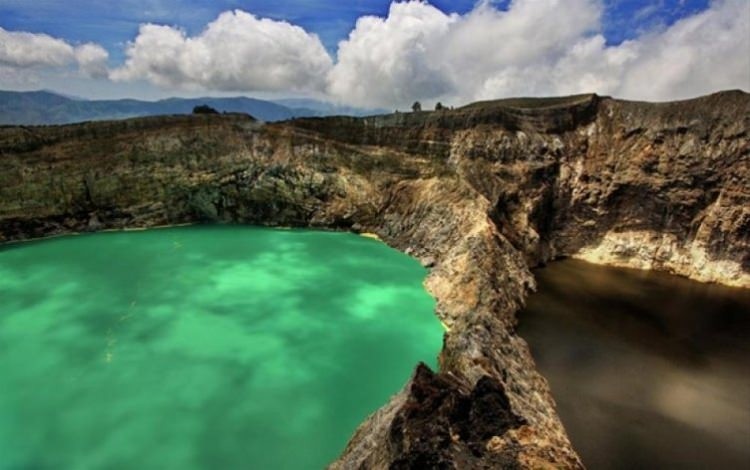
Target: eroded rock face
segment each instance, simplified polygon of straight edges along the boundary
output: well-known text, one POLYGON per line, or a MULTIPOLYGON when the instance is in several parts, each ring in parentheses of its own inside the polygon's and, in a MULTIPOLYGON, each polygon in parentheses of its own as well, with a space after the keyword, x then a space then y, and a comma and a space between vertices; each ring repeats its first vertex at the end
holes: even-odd
POLYGON ((470 391, 462 391, 460 384, 451 380, 451 376, 434 374, 420 363, 409 386, 407 401, 395 418, 390 427, 389 439, 394 457, 390 466, 394 469, 427 468, 452 468, 457 464, 465 468, 471 468, 479 461, 506 466, 515 466, 517 450, 510 446, 494 448, 487 444, 491 438, 504 435, 508 431, 524 425, 524 420, 513 413, 502 384, 496 379, 487 376, 481 377, 470 391))
POLYGON ((56 127, 0 127, 0 243, 72 232, 205 222, 303 226, 370 232, 432 267, 425 286, 437 300, 437 314, 447 329, 438 374, 420 366, 401 392, 362 424, 333 468, 411 468, 582 467, 557 417, 546 381, 537 373, 525 342, 514 333, 515 315, 535 284, 529 268, 559 256, 577 256, 596 262, 670 271, 701 280, 750 287, 750 95, 736 90, 683 102, 656 104, 625 102, 595 96, 479 103, 453 111, 375 117, 306 119, 265 126, 241 115, 164 117, 56 127))

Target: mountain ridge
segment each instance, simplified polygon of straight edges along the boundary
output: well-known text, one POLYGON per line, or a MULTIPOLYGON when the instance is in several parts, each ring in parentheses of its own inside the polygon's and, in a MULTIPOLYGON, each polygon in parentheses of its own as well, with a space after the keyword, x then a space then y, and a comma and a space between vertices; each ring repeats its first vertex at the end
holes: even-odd
POLYGON ((47 90, 21 92, 0 90, 0 125, 60 125, 80 122, 110 120, 161 115, 190 114, 195 106, 207 104, 221 112, 244 113, 266 122, 280 121, 300 117, 326 116, 336 114, 345 114, 359 116, 380 112, 382 110, 369 110, 340 106, 315 100, 300 99, 278 100, 265 100, 240 96, 233 97, 167 98, 155 101, 133 99, 91 100, 68 96, 47 90))

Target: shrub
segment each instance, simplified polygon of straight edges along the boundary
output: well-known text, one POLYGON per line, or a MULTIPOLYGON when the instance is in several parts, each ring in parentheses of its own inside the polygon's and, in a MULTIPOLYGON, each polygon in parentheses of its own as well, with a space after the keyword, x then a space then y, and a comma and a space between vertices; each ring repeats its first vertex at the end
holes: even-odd
POLYGON ((205 105, 199 105, 194 107, 193 110, 193 114, 219 114, 219 112, 215 109, 209 106, 204 104, 205 105))

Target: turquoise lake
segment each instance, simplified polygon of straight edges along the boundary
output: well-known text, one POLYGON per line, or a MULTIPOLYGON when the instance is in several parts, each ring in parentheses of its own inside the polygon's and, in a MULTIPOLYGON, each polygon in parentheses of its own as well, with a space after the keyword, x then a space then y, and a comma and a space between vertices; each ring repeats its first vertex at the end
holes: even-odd
POLYGON ((0 247, 0 468, 109 469, 125 468, 154 469, 230 468, 291 469, 322 468, 340 454, 357 425, 401 389, 419 360, 434 368, 442 342, 443 329, 434 314, 434 302, 421 285, 427 273, 418 262, 380 242, 351 234, 300 230, 281 230, 236 226, 195 226, 134 232, 116 232, 64 237, 0 247))

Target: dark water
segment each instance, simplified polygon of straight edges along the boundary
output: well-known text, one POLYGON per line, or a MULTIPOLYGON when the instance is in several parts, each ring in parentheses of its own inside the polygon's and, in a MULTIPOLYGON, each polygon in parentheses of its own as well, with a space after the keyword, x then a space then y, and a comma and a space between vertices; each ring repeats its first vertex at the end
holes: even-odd
POLYGON ((520 315, 519 333, 528 341, 540 371, 549 381, 562 420, 576 449, 589 469, 685 468, 704 469, 750 468, 750 291, 700 283, 665 274, 596 266, 576 260, 564 260, 538 270, 539 291, 530 297, 527 308, 520 315))
POLYGON ((418 360, 433 364, 441 346, 443 330, 433 312, 434 302, 421 285, 427 271, 416 261, 376 241, 350 234, 233 227, 189 227, 185 228, 68 237, 0 248, 0 469, 322 469, 339 454, 358 424, 404 385, 418 360))

